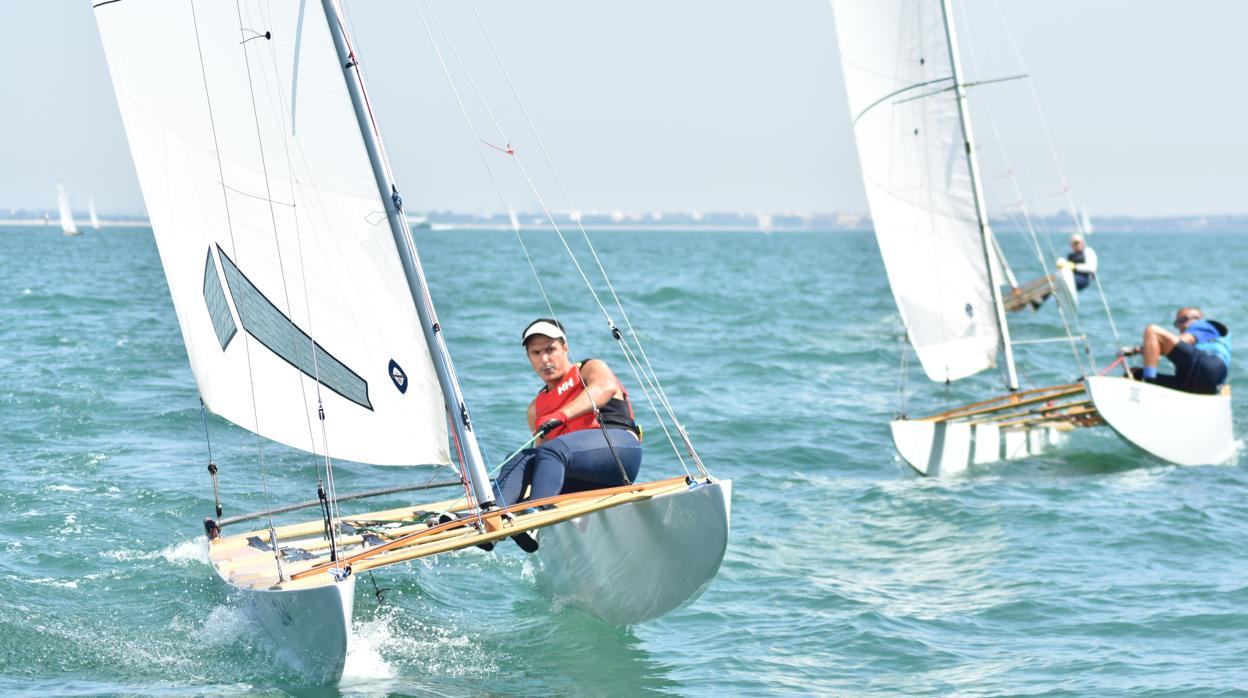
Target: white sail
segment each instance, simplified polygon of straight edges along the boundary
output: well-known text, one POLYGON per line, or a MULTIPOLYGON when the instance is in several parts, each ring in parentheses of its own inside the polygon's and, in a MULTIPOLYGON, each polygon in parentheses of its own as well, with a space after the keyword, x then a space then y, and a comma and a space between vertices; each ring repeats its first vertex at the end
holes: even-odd
POLYGON ((1094 228, 1086 209, 1081 209, 1079 215, 1080 218, 1078 228, 1081 233, 1088 236, 1094 232, 1094 228))
POLYGON ((88 205, 89 216, 92 227, 96 230, 100 230, 100 224, 95 205, 93 196, 89 198, 88 205))
POLYGON ((65 234, 72 235, 80 233, 74 220, 68 194, 62 183, 58 183, 58 203, 59 215, 62 229, 65 234))
POLYGON ((168 2, 164 0, 127 0, 97 5, 96 15, 132 154, 198 388, 209 410, 268 438, 306 450, 352 460, 382 464, 446 463, 449 459, 443 397, 348 94, 321 2, 168 2), (324 402, 324 439, 318 416, 318 392, 324 402))
POLYGON ((936 381, 956 380, 993 366, 1001 339, 985 250, 978 223, 976 202, 954 84, 952 63, 940 0, 832 0, 843 71, 867 198, 892 291, 911 343, 928 377, 936 381))

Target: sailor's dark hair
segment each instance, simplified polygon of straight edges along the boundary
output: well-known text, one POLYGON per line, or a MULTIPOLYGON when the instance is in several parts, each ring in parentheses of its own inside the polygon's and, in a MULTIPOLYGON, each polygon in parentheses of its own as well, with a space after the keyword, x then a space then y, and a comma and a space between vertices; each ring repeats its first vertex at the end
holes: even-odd
MULTIPOLYGON (((540 323, 548 323, 555 326, 566 335, 566 331, 563 325, 558 320, 551 318, 538 318, 527 325, 522 332, 522 341, 527 347, 527 339, 525 336, 532 327, 540 323)), ((563 338, 555 338, 556 340, 566 345, 566 340, 563 338)))

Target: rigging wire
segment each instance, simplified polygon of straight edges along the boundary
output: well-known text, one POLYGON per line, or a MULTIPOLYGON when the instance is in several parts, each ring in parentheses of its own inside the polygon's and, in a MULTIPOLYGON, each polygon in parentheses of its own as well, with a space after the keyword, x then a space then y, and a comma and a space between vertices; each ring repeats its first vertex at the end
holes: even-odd
MULTIPOLYGON (((550 210, 516 152, 502 127, 454 45, 430 4, 423 9, 417 0, 413 0, 433 46, 444 74, 447 78, 478 151, 485 163, 498 195, 502 196, 481 144, 500 150, 478 136, 441 50, 438 45, 429 22, 425 17, 425 8, 438 27, 444 41, 455 58, 461 71, 465 74, 477 97, 507 146, 502 152, 514 160, 534 196, 554 229, 570 259, 599 308, 607 318, 613 335, 624 351, 626 360, 643 391, 661 427, 667 436, 675 454, 688 475, 688 468, 663 420, 658 408, 654 403, 651 393, 654 388, 654 381, 648 379, 643 369, 639 374, 639 363, 631 349, 623 339, 598 295, 550 210)), ((534 276, 538 279, 544 300, 553 318, 557 316, 549 297, 540 281, 540 275, 534 264, 518 228, 514 214, 510 214, 513 229, 529 263, 534 276)), ((675 419, 670 407, 660 392, 660 404, 666 408, 669 416, 683 434, 683 429, 675 419)), ((706 476, 705 468, 701 466, 700 461, 696 461, 700 471, 706 476)), ((504 199, 503 203, 509 214, 512 210, 504 199)), ((593 404, 594 411, 597 412, 597 405, 593 404)))
MULTIPOLYGON (((331 561, 338 561, 338 543, 333 521, 339 518, 336 488, 329 451, 317 347, 314 337, 312 310, 307 287, 307 270, 303 263, 301 232, 297 213, 293 217, 300 273, 307 312, 309 349, 313 360, 314 381, 324 454, 325 479, 323 483, 318 469, 316 475, 319 493, 325 497, 326 534, 330 544, 331 561)), ((247 72, 250 97, 261 163, 261 171, 264 178, 274 245, 282 289, 286 305, 286 315, 293 321, 294 315, 276 215, 272 201, 272 183, 269 173, 251 69, 251 59, 244 47, 244 65, 247 72)), ((282 142, 292 202, 298 199, 285 119, 285 108, 276 109, 281 120, 283 138, 282 142)), ((307 394, 304 385, 304 373, 296 368, 294 374, 304 406, 303 416, 308 429, 312 454, 316 452, 307 394)), ((276 77, 277 65, 275 49, 271 42, 269 46, 276 77)), ((245 25, 240 2, 236 0, 240 26, 245 25)), ((279 87, 280 100, 284 105, 285 101, 279 87)))
MULTIPOLYGON (((203 84, 219 177, 222 187, 223 206, 232 250, 237 258, 237 244, 234 238, 233 218, 230 213, 228 194, 225 188, 225 179, 220 147, 211 100, 195 4, 195 0, 188 0, 190 6, 203 84)), ((267 483, 267 466, 264 459, 263 443, 259 434, 259 417, 254 377, 252 366, 248 333, 243 331, 243 340, 249 383, 259 467, 263 498, 267 510, 272 508, 271 499, 267 483)), ((271 515, 266 518, 279 581, 284 581, 284 576, 274 523, 271 515)))
MULTIPOLYGON (((702 476, 706 478, 709 474, 692 443, 683 424, 679 421, 653 366, 635 329, 584 226, 581 216, 574 214, 573 219, 581 234, 608 289, 644 364, 642 372, 646 377, 646 383, 652 384, 655 394, 681 438, 688 453, 702 476)), ((468 0, 481 30, 540 150, 568 209, 573 212, 578 211, 573 204, 561 177, 515 85, 489 30, 486 26, 475 0, 468 0)), ((579 265, 573 256, 574 261, 610 327, 614 338, 624 347, 625 341, 579 265)), ((538 200, 560 239, 571 255, 570 248, 544 201, 538 195, 538 200)), ((518 157, 515 161, 537 195, 536 189, 518 157)))
MULTIPOLYGON (((1039 240, 1022 191, 1013 167, 1009 166, 1010 158, 991 104, 985 101, 984 107, 988 114, 991 127, 995 137, 996 144, 1007 166, 1007 172, 1005 176, 1010 182, 1019 201, 1018 206, 1024 224, 1023 228, 1027 233, 1042 274, 1048 275, 1048 266, 1041 250, 1039 240)), ((1071 323, 1067 316, 1067 309, 1059 296, 1054 292, 1055 300, 1064 329, 1068 338, 1072 339, 1083 334, 1076 314, 1075 321, 1077 330, 1072 330, 1071 323)), ((1072 340, 1070 341, 1073 360, 1081 375, 1086 376, 1088 372, 1084 367, 1072 340)), ((973 41, 967 41, 972 64, 978 73, 978 63, 973 41)), ((969 25, 964 4, 961 8, 963 26, 967 28, 963 33, 969 37, 969 25)), ((1085 337, 1082 341, 1090 357, 1090 353, 1085 337)), ((1095 369, 1094 363, 1090 368, 1094 373, 1095 369)), ((1013 212, 1007 214, 1014 218, 1013 212)), ((1051 249, 1051 238, 1048 242, 1051 249)))
MULTIPOLYGON (((335 16, 327 19, 337 24, 350 59, 345 68, 354 70, 356 82, 380 157, 379 165, 391 187, 392 202, 403 225, 403 233, 396 242, 405 248, 412 263, 418 287, 426 290, 428 286, 411 231, 407 221, 388 156, 381 144, 381 138, 367 93, 358 59, 351 44, 350 33, 346 25, 345 6, 335 0, 335 16)), ((422 318, 432 329, 432 340, 439 351, 431 351, 431 358, 441 365, 441 375, 450 376, 450 383, 456 394, 443 397, 448 411, 454 419, 454 407, 459 408, 458 424, 471 432, 471 417, 466 404, 458 390, 458 384, 431 297, 426 291, 412 300, 424 308, 422 318), (448 403, 453 400, 458 404, 453 406, 448 403)), ((469 501, 475 501, 470 483, 465 482, 465 498, 469 501)), ((479 526, 484 524, 478 506, 476 512, 479 526)), ((452 424, 452 431, 458 439, 459 429, 452 424)), ((477 443, 478 452, 484 457, 484 449, 477 443)), ((466 457, 462 465, 467 468, 466 457)))
MULTIPOLYGON (((1065 195, 1068 207, 1075 221, 1076 229, 1085 236, 1090 232, 1085 230, 1059 157, 1034 83, 1028 80, 1028 88, 1045 137, 1049 152, 1062 187, 1061 193, 1065 195)), ((1020 49, 1007 21, 999 0, 994 0, 994 7, 1011 48, 1023 72, 1028 72, 1020 49)), ((1099 268, 1097 273, 1093 275, 1096 280, 1098 292, 1116 343, 1115 352, 1121 353, 1122 345, 1110 305, 1099 279, 1099 268)))

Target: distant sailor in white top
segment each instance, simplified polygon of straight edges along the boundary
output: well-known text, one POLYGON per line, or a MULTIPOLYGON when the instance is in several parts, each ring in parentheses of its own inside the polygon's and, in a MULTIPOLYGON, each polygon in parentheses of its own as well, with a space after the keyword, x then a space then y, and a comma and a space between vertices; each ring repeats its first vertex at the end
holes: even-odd
POLYGON ((1077 290, 1082 291, 1090 284, 1093 275, 1097 274, 1097 254, 1091 247, 1086 245, 1083 235, 1076 233, 1070 237, 1071 253, 1066 257, 1058 260, 1057 265, 1059 269, 1070 269, 1073 273, 1077 290))

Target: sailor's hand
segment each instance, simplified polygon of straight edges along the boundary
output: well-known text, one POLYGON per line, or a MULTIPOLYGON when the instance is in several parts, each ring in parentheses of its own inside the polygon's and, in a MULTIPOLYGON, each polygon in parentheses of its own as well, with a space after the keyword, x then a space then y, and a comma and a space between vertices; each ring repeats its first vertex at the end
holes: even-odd
POLYGON ((1058 269, 1073 269, 1075 265, 1070 260, 1063 258, 1057 260, 1057 265, 1058 269))
POLYGON ((563 425, 567 423, 567 416, 561 411, 556 411, 541 416, 537 421, 538 427, 537 432, 538 436, 545 437, 547 434, 563 425))

